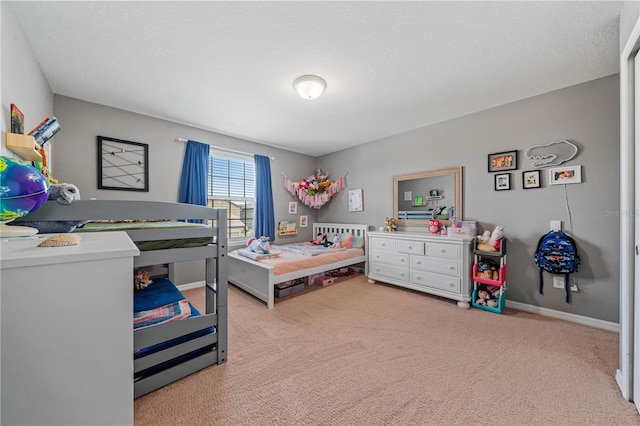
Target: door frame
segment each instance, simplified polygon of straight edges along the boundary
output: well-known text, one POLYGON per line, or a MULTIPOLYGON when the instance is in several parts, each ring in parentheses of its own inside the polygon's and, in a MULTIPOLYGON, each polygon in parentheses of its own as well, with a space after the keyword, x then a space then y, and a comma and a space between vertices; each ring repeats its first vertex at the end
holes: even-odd
MULTIPOLYGON (((636 125, 635 94, 635 87, 639 82, 635 82, 635 72, 634 59, 640 47, 640 19, 638 19, 622 51, 620 61, 620 112, 621 118, 620 151, 620 312, 620 359, 619 368, 616 372, 616 380, 624 398, 630 401, 634 399, 634 376, 640 369, 640 362, 634 372, 634 351, 634 347, 640 347, 640 339, 634 342, 634 318, 640 322, 640 288, 635 276, 635 248, 638 241, 635 210, 636 206, 636 172, 640 173, 636 168, 636 138, 635 129, 636 125)), ((640 394, 640 388, 635 392, 640 394)))

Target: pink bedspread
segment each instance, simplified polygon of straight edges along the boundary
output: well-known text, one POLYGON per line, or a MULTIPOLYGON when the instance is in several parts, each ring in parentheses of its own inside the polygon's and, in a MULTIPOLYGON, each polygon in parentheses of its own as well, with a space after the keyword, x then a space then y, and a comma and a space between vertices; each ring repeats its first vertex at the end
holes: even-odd
POLYGON ((271 246, 271 251, 280 251, 280 256, 276 258, 259 260, 258 262, 269 265, 274 267, 274 275, 281 275, 299 271, 305 269, 317 267, 336 262, 364 256, 364 250, 361 248, 337 249, 328 253, 319 254, 315 256, 307 256, 289 252, 283 251, 276 246, 271 246))

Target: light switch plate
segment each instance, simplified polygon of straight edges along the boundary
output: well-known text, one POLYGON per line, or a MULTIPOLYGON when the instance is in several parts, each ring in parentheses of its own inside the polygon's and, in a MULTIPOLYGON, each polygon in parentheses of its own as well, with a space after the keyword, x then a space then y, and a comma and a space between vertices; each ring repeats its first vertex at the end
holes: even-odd
POLYGON ((550 226, 551 230, 561 230, 562 228, 562 221, 558 220, 553 220, 550 222, 550 226))
POLYGON ((565 286, 565 277, 563 276, 554 275, 553 278, 553 287, 555 288, 559 288, 563 289, 565 286))

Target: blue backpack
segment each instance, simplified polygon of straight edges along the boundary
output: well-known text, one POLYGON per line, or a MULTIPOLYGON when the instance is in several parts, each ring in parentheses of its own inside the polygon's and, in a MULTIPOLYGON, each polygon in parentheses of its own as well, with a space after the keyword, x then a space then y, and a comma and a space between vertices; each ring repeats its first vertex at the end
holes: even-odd
POLYGON ((561 230, 552 230, 540 238, 534 257, 536 263, 540 269, 540 294, 543 294, 543 270, 553 274, 561 274, 565 275, 566 302, 569 303, 570 293, 570 285, 569 274, 579 271, 580 262, 580 258, 577 252, 577 247, 575 241, 561 230))

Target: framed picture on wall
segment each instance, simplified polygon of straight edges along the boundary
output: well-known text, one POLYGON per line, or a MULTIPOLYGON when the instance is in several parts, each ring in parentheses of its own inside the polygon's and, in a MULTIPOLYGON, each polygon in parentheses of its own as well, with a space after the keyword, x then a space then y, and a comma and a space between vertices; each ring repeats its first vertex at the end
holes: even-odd
POLYGON ((296 235, 297 233, 297 225, 295 221, 280 221, 278 224, 278 235, 296 235))
POLYGON ((510 173, 506 173, 502 174, 496 174, 495 177, 495 188, 494 186, 495 191, 507 190, 511 189, 510 180, 510 173))
POLYGON ((98 189, 104 189, 149 192, 148 144, 117 139, 101 136, 97 137, 98 170, 97 175, 98 189))
POLYGON ((530 171, 526 171, 522 172, 522 179, 523 189, 541 188, 540 174, 540 170, 532 170, 530 171))
POLYGON ((308 227, 308 216, 306 215, 301 215, 300 218, 300 222, 299 220, 300 226, 301 228, 306 227, 308 227))
POLYGON ((568 184, 581 183, 581 166, 567 166, 554 168, 549 169, 549 184, 551 185, 568 184))
POLYGON ((354 190, 350 190, 348 193, 348 204, 349 212, 359 212, 363 211, 363 189, 358 189, 354 190))
POLYGON ((297 214, 297 202, 294 201, 290 201, 288 205, 288 213, 291 214, 297 214))
POLYGON ((488 172, 496 172, 510 170, 516 170, 518 166, 517 165, 517 150, 511 151, 489 154, 488 159, 488 172))

